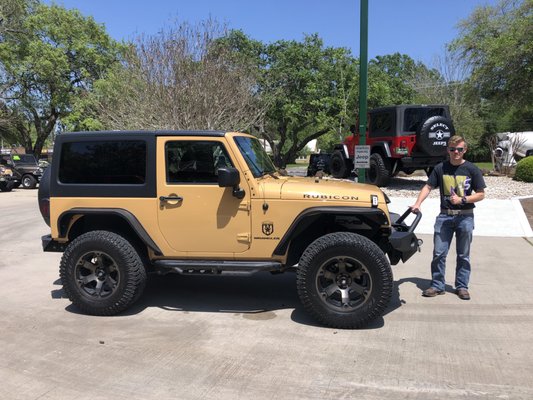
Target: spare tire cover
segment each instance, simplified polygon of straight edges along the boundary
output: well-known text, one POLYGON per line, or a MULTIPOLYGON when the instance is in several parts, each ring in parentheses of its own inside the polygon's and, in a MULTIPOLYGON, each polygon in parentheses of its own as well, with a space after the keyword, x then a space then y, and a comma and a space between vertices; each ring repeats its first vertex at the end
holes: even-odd
POLYGON ((417 132, 417 148, 421 151, 431 156, 445 156, 447 144, 451 136, 455 135, 455 130, 452 122, 450 119, 440 116, 433 116, 428 119, 422 124, 417 132))

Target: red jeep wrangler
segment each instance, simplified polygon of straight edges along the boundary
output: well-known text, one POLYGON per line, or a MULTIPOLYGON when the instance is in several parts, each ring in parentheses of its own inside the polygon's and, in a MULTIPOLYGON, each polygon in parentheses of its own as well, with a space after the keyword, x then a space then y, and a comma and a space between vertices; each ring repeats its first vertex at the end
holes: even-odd
MULTIPOLYGON (((407 174, 412 174, 415 170, 422 169, 429 173, 434 166, 446 158, 446 149, 448 140, 455 132, 450 116, 449 107, 445 105, 399 105, 373 109, 368 112, 368 130, 366 136, 366 144, 371 147, 370 167, 367 171, 367 182, 380 186, 386 186, 391 178, 401 171, 407 174)), ((347 178, 353 171, 354 146, 359 145, 360 133, 354 130, 352 135, 346 138, 342 144, 336 145, 329 162, 329 171, 334 178, 347 178)))

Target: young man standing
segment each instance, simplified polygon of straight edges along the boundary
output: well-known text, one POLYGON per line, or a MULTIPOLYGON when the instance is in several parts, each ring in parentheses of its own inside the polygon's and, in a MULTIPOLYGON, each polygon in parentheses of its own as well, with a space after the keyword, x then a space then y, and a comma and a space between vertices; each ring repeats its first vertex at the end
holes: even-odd
POLYGON ((433 297, 445 294, 445 277, 446 259, 454 233, 456 237, 456 249, 457 255, 455 281, 456 293, 461 300, 470 300, 468 289, 471 268, 470 259, 470 247, 474 226, 474 203, 484 199, 484 190, 486 186, 481 171, 473 164, 463 158, 467 148, 467 144, 463 137, 457 135, 450 138, 448 145, 449 160, 443 162, 437 165, 429 176, 427 183, 421 190, 415 204, 410 208, 414 213, 418 212, 422 203, 426 199, 433 188, 439 187, 441 213, 437 216, 434 228, 434 244, 433 259, 431 265, 432 280, 429 288, 423 291, 422 295, 426 297, 433 297))

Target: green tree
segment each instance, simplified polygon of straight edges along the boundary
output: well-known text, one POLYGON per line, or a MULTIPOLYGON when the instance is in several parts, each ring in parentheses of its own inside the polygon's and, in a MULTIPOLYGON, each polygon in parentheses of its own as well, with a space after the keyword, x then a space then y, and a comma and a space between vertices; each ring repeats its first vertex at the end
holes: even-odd
POLYGON ((272 149, 276 165, 283 166, 294 161, 310 141, 320 138, 324 135, 334 137, 325 142, 339 141, 342 137, 353 109, 353 102, 356 97, 356 61, 351 57, 346 49, 326 47, 317 34, 305 36, 303 42, 282 40, 269 44, 264 44, 249 38, 240 31, 232 31, 222 41, 234 51, 235 57, 250 65, 254 65, 259 72, 255 91, 265 110, 264 118, 255 127, 254 132, 268 141, 272 149))
POLYGON ((110 38, 102 25, 95 22, 93 18, 82 16, 77 10, 69 10, 55 5, 49 6, 38 4, 27 8, 28 12, 21 19, 17 31, 10 31, 8 35, 3 35, 0 44, 0 58, 2 69, 1 80, 3 109, 16 127, 15 134, 18 139, 27 149, 39 155, 47 138, 54 129, 59 119, 67 116, 70 112, 74 99, 90 90, 95 80, 105 75, 108 68, 119 61, 121 46, 110 38), (35 144, 31 136, 35 135, 35 144))
POLYGON ((431 72, 423 63, 417 62, 407 55, 398 53, 390 55, 379 56, 369 61, 369 80, 368 103, 371 108, 380 106, 406 104, 413 103, 416 93, 413 83, 422 74, 430 74, 431 72))
POLYGON ((316 139, 327 133, 338 134, 345 130, 347 116, 351 111, 350 102, 355 96, 355 60, 350 57, 346 49, 338 48, 324 47, 322 40, 315 34, 304 38, 303 42, 289 41, 279 41, 267 46, 265 50, 265 59, 267 64, 261 82, 263 99, 268 103, 265 128, 262 133, 272 146, 276 164, 282 166, 293 161, 297 155, 311 140, 316 139))
POLYGON ((505 130, 532 130, 533 122, 533 46, 533 0, 501 0, 497 5, 479 7, 465 20, 459 24, 460 36, 449 45, 451 50, 456 52, 467 62, 471 69, 471 76, 468 83, 472 86, 474 97, 479 97, 481 116, 486 122, 486 127, 488 131, 505 130))

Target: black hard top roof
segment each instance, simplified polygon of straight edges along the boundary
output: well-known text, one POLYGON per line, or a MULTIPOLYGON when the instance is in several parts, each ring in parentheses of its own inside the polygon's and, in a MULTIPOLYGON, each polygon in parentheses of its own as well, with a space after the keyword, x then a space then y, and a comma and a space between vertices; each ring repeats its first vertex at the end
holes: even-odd
POLYGON ((99 137, 108 135, 113 137, 122 136, 191 136, 214 137, 222 137, 229 131, 211 130, 117 130, 115 131, 91 131, 69 132, 61 133, 56 137, 66 136, 91 137, 95 136, 99 137))
POLYGON ((440 104, 404 104, 400 105, 393 105, 375 108, 373 109, 369 109, 368 112, 374 112, 388 110, 396 109, 399 110, 409 108, 444 108, 448 109, 449 107, 448 105, 440 104))

